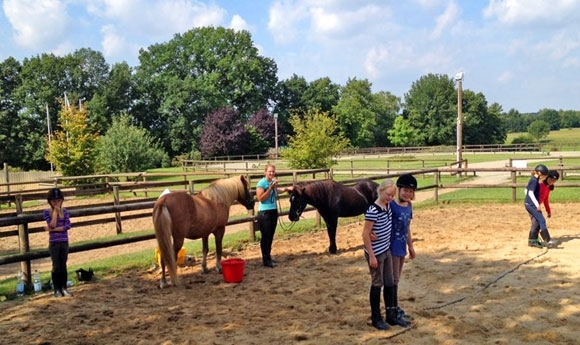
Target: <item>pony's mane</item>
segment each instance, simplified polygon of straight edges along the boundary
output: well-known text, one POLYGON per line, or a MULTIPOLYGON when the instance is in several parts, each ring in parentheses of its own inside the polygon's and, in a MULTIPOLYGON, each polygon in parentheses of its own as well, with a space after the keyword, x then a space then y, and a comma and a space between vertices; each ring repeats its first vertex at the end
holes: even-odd
POLYGON ((237 177, 219 179, 212 182, 207 188, 203 189, 200 193, 207 198, 227 206, 231 206, 232 203, 239 198, 239 196, 244 194, 246 189, 242 179, 243 179, 242 175, 237 177))
POLYGON ((330 195, 334 193, 337 185, 342 186, 342 185, 330 179, 318 181, 309 181, 299 182, 297 185, 308 189, 308 194, 313 195, 323 195, 325 194, 330 195))

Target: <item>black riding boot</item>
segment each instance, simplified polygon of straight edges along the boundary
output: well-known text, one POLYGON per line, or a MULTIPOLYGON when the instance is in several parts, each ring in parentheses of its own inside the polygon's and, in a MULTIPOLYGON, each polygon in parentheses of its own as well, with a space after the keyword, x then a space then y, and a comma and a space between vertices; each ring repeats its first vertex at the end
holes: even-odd
POLYGON ((67 271, 65 271, 59 274, 61 274, 61 288, 60 290, 63 296, 68 297, 72 297, 72 295, 67 289, 67 283, 68 279, 67 275, 67 271))
POLYGON ((538 240, 539 229, 531 229, 529 233, 528 244, 528 245, 532 247, 543 248, 543 244, 538 240))
POLYGON ((390 325, 398 325, 402 327, 408 327, 410 322, 405 321, 399 314, 397 310, 395 299, 395 286, 389 287, 384 287, 384 296, 386 307, 386 322, 390 325))
POLYGON ((380 330, 385 330, 389 329, 389 327, 382 318, 381 313, 380 303, 381 287, 377 287, 371 286, 370 291, 369 298, 371 310, 371 314, 372 326, 380 330))
POLYGON ((546 246, 551 247, 556 245, 555 241, 552 240, 549 232, 547 228, 545 229, 540 231, 540 234, 545 243, 546 246))
POLYGON ((61 297, 63 296, 61 290, 61 277, 60 273, 52 272, 51 275, 53 286, 54 292, 54 296, 57 297, 61 297))
POLYGON ((404 310, 398 305, 398 285, 394 285, 394 301, 395 307, 400 318, 406 319, 410 318, 410 315, 406 314, 404 310))

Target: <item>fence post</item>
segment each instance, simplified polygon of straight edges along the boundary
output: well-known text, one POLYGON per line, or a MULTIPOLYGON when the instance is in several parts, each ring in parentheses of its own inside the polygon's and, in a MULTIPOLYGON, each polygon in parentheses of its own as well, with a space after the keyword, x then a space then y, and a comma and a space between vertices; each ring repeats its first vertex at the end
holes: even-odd
MULTIPOLYGON (((517 187, 513 186, 515 187, 512 187, 512 202, 516 202, 517 196, 517 187)), ((517 178, 516 171, 514 170, 511 171, 511 175, 512 183, 515 185, 517 182, 517 178)))
POLYGON ((7 195, 10 196, 10 175, 8 171, 8 165, 7 163, 3 163, 3 169, 5 174, 5 178, 7 186, 7 195))
POLYGON ((194 182, 193 180, 189 180, 189 193, 190 195, 194 195, 195 191, 194 193, 194 182))
MULTIPOLYGON (((122 233, 121 215, 120 212, 115 212, 116 231, 118 235, 122 233)), ((114 201, 114 205, 116 206, 120 205, 119 186, 114 186, 113 189, 114 201)))
POLYGON ((440 175, 439 177, 440 172, 438 171, 437 170, 434 174, 434 182, 435 186, 434 191, 434 201, 437 202, 438 202, 438 195, 439 181, 440 175))
MULTIPOLYGON (((20 254, 24 254, 30 252, 30 245, 28 233, 28 223, 18 225, 19 248, 20 254)), ((21 269, 25 278, 25 291, 31 291, 32 289, 31 263, 29 259, 21 262, 21 269)), ((17 214, 20 215, 23 213, 23 201, 22 194, 16 194, 15 197, 15 205, 17 214)))

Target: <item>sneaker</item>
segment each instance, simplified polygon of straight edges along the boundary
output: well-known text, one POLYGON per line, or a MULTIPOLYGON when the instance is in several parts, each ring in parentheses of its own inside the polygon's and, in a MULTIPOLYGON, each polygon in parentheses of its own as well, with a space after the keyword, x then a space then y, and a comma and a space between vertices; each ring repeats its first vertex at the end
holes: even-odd
POLYGON ((546 242, 546 246, 550 248, 555 247, 558 245, 557 241, 556 241, 552 239, 550 241, 546 242))
POLYGON ((54 292, 54 295, 56 298, 63 297, 63 295, 61 291, 59 290, 58 290, 54 292))
POLYGON ((543 248, 545 248, 544 247, 543 243, 542 243, 537 240, 529 240, 528 244, 530 247, 543 248))
POLYGON ((65 289, 62 289, 61 292, 62 292, 62 296, 68 297, 72 297, 73 295, 65 289))

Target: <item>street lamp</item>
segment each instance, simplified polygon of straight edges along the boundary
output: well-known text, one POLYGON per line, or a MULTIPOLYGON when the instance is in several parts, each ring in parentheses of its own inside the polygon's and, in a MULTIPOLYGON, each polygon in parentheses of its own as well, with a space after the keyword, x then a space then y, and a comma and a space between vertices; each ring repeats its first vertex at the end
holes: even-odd
MULTIPOLYGON (((458 84, 458 100, 457 106, 458 110, 457 123, 457 146, 456 150, 457 156, 458 168, 462 168, 462 95, 462 84, 464 77, 464 72, 460 72, 455 75, 455 79, 458 84)), ((457 175, 461 176, 461 172, 457 175)))
POLYGON ((278 157, 278 119, 278 114, 276 113, 274 113, 275 131, 275 158, 277 161, 278 157))

